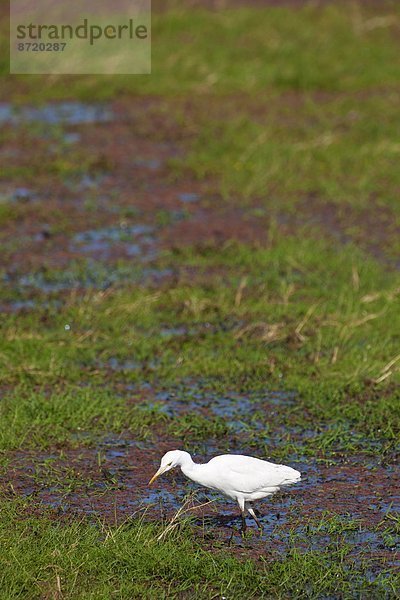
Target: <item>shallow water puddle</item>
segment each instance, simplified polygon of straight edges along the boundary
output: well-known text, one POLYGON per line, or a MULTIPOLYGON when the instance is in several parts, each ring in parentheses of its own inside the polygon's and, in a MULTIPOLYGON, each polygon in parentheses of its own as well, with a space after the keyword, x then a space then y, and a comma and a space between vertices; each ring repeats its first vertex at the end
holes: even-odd
POLYGON ((33 191, 28 188, 24 187, 18 187, 13 190, 0 194, 0 204, 5 203, 27 203, 33 201, 37 199, 37 194, 33 191))
POLYGON ((31 122, 36 122, 51 125, 79 125, 84 124, 108 122, 113 120, 114 116, 110 108, 103 105, 93 104, 88 104, 77 102, 62 102, 49 104, 39 107, 29 107, 31 106, 17 107, 7 103, 0 103, 0 124, 9 124, 16 125, 31 122))
POLYGON ((111 256, 116 247, 120 253, 124 253, 129 257, 133 257, 140 258, 141 261, 147 261, 155 259, 157 254, 154 237, 149 234, 154 234, 154 228, 149 225, 137 224, 132 226, 122 225, 118 227, 110 227, 94 230, 90 230, 79 233, 74 236, 71 246, 72 250, 96 255, 96 257, 106 258, 111 256))
POLYGON ((77 132, 67 132, 63 134, 63 142, 66 144, 75 144, 79 143, 81 139, 81 135, 77 132))
POLYGON ((211 416, 223 418, 230 429, 237 432, 247 428, 251 424, 259 430, 265 426, 261 421, 255 422, 259 416, 260 405, 246 398, 242 398, 235 401, 227 397, 214 397, 191 399, 187 400, 174 398, 172 399, 164 393, 160 393, 156 395, 157 401, 151 406, 158 411, 174 418, 180 415, 189 414, 194 411, 206 417, 211 416))
MULTIPOLYGON (((77 179, 68 179, 64 181, 64 185, 70 190, 75 193, 80 192, 86 192, 89 190, 96 191, 104 183, 106 175, 102 173, 93 174, 87 173, 81 177, 77 179)), ((97 196, 96 195, 96 200, 102 199, 97 196)))
MULTIPOLYGON (((159 282, 172 274, 171 269, 159 268, 150 264, 158 257, 159 250, 155 236, 156 228, 150 225, 138 223, 130 226, 121 221, 120 225, 87 230, 75 234, 69 243, 69 250, 73 255, 75 259, 68 268, 41 270, 25 273, 19 276, 15 273, 3 273, 3 283, 17 290, 19 295, 25 289, 35 290, 45 294, 51 294, 76 289, 105 289, 115 284, 145 282, 150 284, 159 282)), ((42 242, 48 238, 48 228, 31 237, 32 241, 42 242)))
POLYGON ((119 372, 139 370, 142 369, 143 365, 141 362, 133 360, 121 360, 115 357, 110 357, 107 361, 103 362, 101 361, 97 361, 96 364, 99 368, 105 368, 110 369, 113 371, 119 372))
POLYGON ((143 282, 150 284, 159 282, 172 275, 172 271, 168 269, 158 269, 154 267, 141 267, 141 265, 129 263, 115 265, 93 260, 89 260, 75 269, 67 269, 50 272, 34 272, 16 277, 7 275, 3 276, 3 282, 16 289, 20 292, 24 290, 34 290, 46 294, 50 294, 82 289, 95 289, 104 290, 113 285, 143 282))
POLYGON ((172 418, 177 418, 182 415, 195 413, 206 417, 215 417, 223 419, 230 430, 237 433, 250 429, 254 432, 263 430, 267 433, 270 417, 274 415, 277 406, 282 407, 295 406, 295 394, 288 392, 283 392, 242 394, 231 392, 224 395, 189 384, 175 389, 159 391, 154 394, 154 401, 146 401, 145 406, 153 409, 172 418))
POLYGON ((193 203, 197 202, 201 199, 200 198, 199 194, 193 193, 180 193, 178 196, 179 200, 183 203, 193 203))
POLYGON ((147 159, 135 159, 133 163, 135 167, 143 167, 152 170, 156 170, 160 169, 163 165, 163 161, 161 159, 155 158, 151 158, 147 159))

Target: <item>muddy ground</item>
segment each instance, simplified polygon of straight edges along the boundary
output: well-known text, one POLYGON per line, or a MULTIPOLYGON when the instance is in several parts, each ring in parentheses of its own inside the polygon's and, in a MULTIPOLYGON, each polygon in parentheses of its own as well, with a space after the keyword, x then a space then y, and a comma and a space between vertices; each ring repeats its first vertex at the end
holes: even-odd
MULTIPOLYGON (((44 453, 17 452, 11 460, 7 473, 7 484, 3 485, 3 493, 10 496, 29 498, 32 511, 51 510, 55 519, 86 516, 93 520, 100 518, 111 524, 119 524, 133 518, 162 521, 167 525, 182 506, 186 509, 182 517, 190 517, 193 525, 199 527, 205 540, 213 546, 222 543, 229 546, 234 539, 235 548, 247 547, 256 556, 275 557, 288 551, 291 539, 290 533, 296 532, 296 546, 302 549, 324 549, 338 540, 338 532, 321 523, 324 517, 336 515, 342 529, 339 542, 352 546, 354 557, 384 560, 388 567, 398 565, 398 539, 384 534, 390 527, 390 515, 400 501, 400 490, 396 477, 396 468, 364 456, 343 457, 326 465, 318 461, 298 457, 294 464, 302 473, 302 481, 294 487, 258 504, 264 530, 261 536, 253 529, 249 539, 242 540, 237 507, 215 494, 199 489, 177 472, 159 480, 149 489, 148 481, 157 468, 160 454, 177 446, 176 439, 169 438, 161 429, 158 433, 156 447, 154 442, 141 442, 128 437, 104 437, 95 448, 62 449, 56 448, 44 453)), ((208 456, 227 451, 247 451, 240 442, 224 449, 216 440, 209 439, 202 442, 204 450, 195 456, 196 461, 207 460, 208 456)))
MULTIPOLYGON (((226 201, 214 191, 213 181, 196 181, 187 173, 181 173, 178 180, 169 166, 185 152, 181 145, 191 139, 190 127, 185 128, 187 139, 182 140, 182 130, 172 117, 164 119, 165 107, 161 101, 143 99, 138 101, 120 101, 108 106, 86 106, 73 102, 16 112, 6 104, 1 105, 0 119, 7 141, 2 148, 2 160, 5 171, 20 172, 26 183, 16 184, 4 177, 0 190, 0 202, 4 209, 13 214, 2 223, 0 238, 3 250, 0 259, 4 280, 25 289, 51 289, 46 284, 46 270, 61 268, 67 271, 72 262, 92 261, 108 270, 119 261, 128 261, 151 278, 179 277, 180 273, 152 271, 152 265, 164 251, 184 247, 221 247, 232 241, 268 246, 271 219, 282 235, 290 235, 303 226, 337 243, 354 242, 382 260, 385 265, 398 266, 396 262, 387 260, 383 247, 400 234, 389 209, 371 205, 362 212, 340 207, 315 196, 304 198, 295 214, 280 214, 260 206, 256 199, 245 209, 235 197, 226 201), (29 170, 36 170, 34 178, 29 170), (50 170, 44 167, 50 162, 50 170)), ((55 283, 54 288, 72 288, 68 280, 55 283)), ((190 123, 192 106, 184 106, 185 117, 190 123)), ((81 281, 74 278, 73 286, 86 285, 83 273, 81 281)))

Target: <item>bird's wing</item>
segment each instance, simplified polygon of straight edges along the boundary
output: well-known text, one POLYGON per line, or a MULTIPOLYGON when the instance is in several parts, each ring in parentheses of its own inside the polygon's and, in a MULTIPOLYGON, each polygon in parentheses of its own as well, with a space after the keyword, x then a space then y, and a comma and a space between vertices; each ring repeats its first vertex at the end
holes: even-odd
POLYGON ((217 457, 209 462, 213 462, 219 459, 224 459, 214 463, 218 469, 220 476, 220 481, 226 485, 235 485, 238 492, 249 493, 264 490, 273 490, 299 480, 300 474, 292 468, 282 465, 278 465, 264 461, 251 457, 236 455, 227 455, 223 457, 217 457))

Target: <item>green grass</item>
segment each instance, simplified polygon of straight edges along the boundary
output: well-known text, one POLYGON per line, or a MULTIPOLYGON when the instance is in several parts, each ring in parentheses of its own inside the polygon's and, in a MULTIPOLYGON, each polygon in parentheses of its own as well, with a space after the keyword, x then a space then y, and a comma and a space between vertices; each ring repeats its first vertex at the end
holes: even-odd
MULTIPOLYGON (((318 10, 312 7, 299 11, 281 8, 227 10, 217 13, 195 10, 186 8, 153 15, 153 39, 152 76, 94 78, 96 77, 55 78, 45 87, 38 86, 39 76, 19 77, 7 80, 4 93, 18 81, 16 99, 20 99, 28 92, 30 99, 77 97, 91 100, 95 97, 103 99, 126 93, 180 95, 184 94, 233 93, 244 90, 254 94, 266 89, 307 91, 312 90, 337 91, 351 91, 373 87, 398 84, 399 42, 395 32, 399 12, 398 5, 387 4, 387 13, 345 5, 318 10), (384 21, 373 22, 377 12, 381 18, 383 13, 384 21)), ((8 65, 4 59, 3 73, 8 73, 8 65)))
MULTIPOLYGON (((3 379, 13 381, 13 362, 18 379, 25 374, 41 384, 61 376, 67 368, 69 378, 79 373, 82 365, 90 366, 96 358, 106 361, 109 357, 145 359, 157 355, 160 363, 152 368, 165 372, 176 367, 171 362, 178 344, 184 359, 180 367, 181 375, 225 376, 227 383, 237 383, 239 377, 252 369, 268 355, 275 360, 277 373, 268 371, 260 383, 265 386, 265 378, 283 379, 279 366, 286 372, 289 387, 309 379, 309 371, 337 389, 355 382, 367 381, 379 376, 392 359, 396 357, 397 339, 396 334, 398 277, 384 271, 372 260, 367 260, 352 247, 338 254, 321 242, 317 249, 315 241, 304 239, 289 239, 270 249, 259 250, 236 246, 198 256, 184 252, 173 260, 185 265, 196 265, 200 271, 211 267, 222 266, 234 273, 230 285, 222 289, 216 280, 211 280, 207 288, 183 285, 161 294, 141 289, 116 291, 113 295, 89 292, 83 300, 66 302, 64 310, 41 309, 46 318, 46 327, 38 329, 32 326, 36 319, 35 315, 12 316, 3 322, 4 349, 10 361, 4 365, 3 379), (228 320, 241 321, 234 329, 218 334, 218 345, 214 334, 178 341, 160 337, 158 330, 165 323, 219 323, 228 320), (234 367, 242 370, 235 376, 224 355, 228 349, 238 356, 234 367), (240 305, 234 304, 241 276, 247 275, 246 285, 240 305), (252 358, 238 364, 247 351, 254 352, 252 358), (268 337, 268 326, 277 327, 276 336, 268 337), (393 325, 393 334, 385 333, 388 321, 393 325), (354 269, 358 272, 357 286, 353 280, 354 269), (125 344, 118 346, 117 338, 125 338, 125 344), (210 343, 215 346, 214 354, 210 356, 210 343), (292 336, 293 348, 287 345, 292 336)), ((395 362, 392 373, 396 378, 398 370, 395 362)), ((55 282, 59 273, 54 272, 55 282)))
MULTIPOLYGON (((44 444, 45 439, 62 442, 78 427, 100 431, 141 428, 143 415, 112 392, 112 383, 119 375, 108 375, 107 365, 111 358, 121 364, 123 380, 139 386, 143 380, 168 385, 191 379, 220 392, 231 389, 255 391, 269 389, 297 390, 304 411, 294 425, 305 426, 310 418, 314 426, 330 424, 329 429, 308 442, 314 452, 339 446, 344 449, 362 447, 366 440, 395 444, 400 424, 398 388, 392 386, 399 381, 398 341, 399 315, 395 291, 400 285, 397 277, 382 270, 374 260, 368 260, 354 248, 343 249, 339 254, 324 243, 301 238, 284 240, 269 249, 252 249, 245 246, 233 246, 199 255, 184 251, 174 257, 174 264, 195 265, 199 271, 223 266, 231 276, 222 289, 218 279, 210 279, 208 286, 179 285, 163 292, 123 286, 110 294, 89 291, 84 298, 73 296, 57 309, 44 309, 3 319, 2 328, 2 380, 17 391, 9 393, 1 408, 1 426, 4 447, 23 444, 28 431, 30 444, 44 444), (174 324, 194 327, 209 322, 211 331, 177 338, 161 335, 162 326, 174 324), (246 282, 240 302, 236 293, 244 275, 246 282), (39 314, 45 326, 36 326, 39 314), (221 323, 234 324, 224 330, 221 323), (354 271, 358 273, 355 286, 354 271)), ((187 429, 192 436, 202 429, 205 436, 225 434, 225 426, 215 421, 207 426, 193 413, 171 426, 178 438, 187 429)), ((148 415, 150 422, 158 416, 153 412, 148 415)))
POLYGON ((108 527, 100 522, 88 523, 84 521, 56 523, 49 516, 21 518, 14 505, 2 502, 0 543, 2 564, 0 579, 5 599, 20 597, 39 598, 63 595, 71 599, 88 598, 177 598, 183 595, 207 599, 224 596, 234 598, 244 597, 251 598, 269 597, 280 598, 313 598, 323 595, 351 595, 356 584, 363 597, 374 597, 389 593, 386 597, 394 597, 396 581, 392 579, 389 589, 385 570, 370 583, 365 576, 369 566, 367 559, 361 565, 354 562, 345 546, 341 548, 333 546, 325 552, 301 552, 294 545, 290 548, 284 561, 279 560, 263 561, 257 568, 252 560, 240 560, 217 551, 204 551, 188 527, 165 538, 160 542, 156 541, 161 528, 133 521, 117 527, 108 527))
POLYGON ((393 212, 392 220, 399 225, 397 194, 399 175, 393 167, 400 149, 397 142, 399 134, 398 111, 399 96, 397 90, 369 94, 362 100, 358 94, 333 95, 323 100, 312 94, 299 96, 281 95, 277 98, 265 95, 259 103, 259 117, 253 120, 243 105, 244 99, 228 106, 226 118, 208 116, 199 130, 190 155, 183 163, 201 177, 216 177, 221 183, 221 189, 226 199, 239 194, 248 200, 255 199, 270 212, 281 214, 287 211, 292 212, 318 199, 321 206, 331 203, 343 215, 348 214, 347 230, 357 226, 357 217, 362 218, 363 212, 374 207, 378 211, 385 207, 393 212), (355 213, 352 220, 350 210, 355 213))

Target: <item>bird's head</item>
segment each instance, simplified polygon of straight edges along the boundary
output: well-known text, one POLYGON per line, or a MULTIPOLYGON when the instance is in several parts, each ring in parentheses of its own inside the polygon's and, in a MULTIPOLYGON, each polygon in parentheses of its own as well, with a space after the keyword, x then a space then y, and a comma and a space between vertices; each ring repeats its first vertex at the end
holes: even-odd
POLYGON ((159 469, 151 479, 149 482, 149 485, 158 477, 162 474, 172 469, 173 468, 182 464, 182 460, 186 457, 187 453, 179 450, 173 450, 169 451, 162 457, 159 469))

